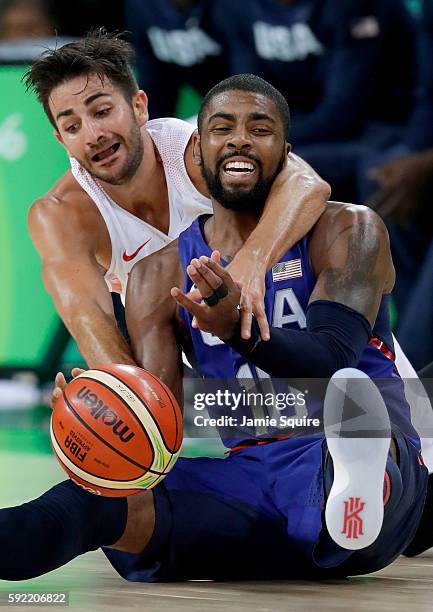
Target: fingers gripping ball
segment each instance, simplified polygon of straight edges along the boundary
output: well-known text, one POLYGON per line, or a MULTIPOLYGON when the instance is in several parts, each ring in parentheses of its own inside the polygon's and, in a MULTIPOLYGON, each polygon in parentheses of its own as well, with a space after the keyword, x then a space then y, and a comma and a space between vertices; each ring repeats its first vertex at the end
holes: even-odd
POLYGON ((175 397, 164 383, 150 373, 138 367, 123 365, 107 365, 83 372, 67 385, 62 396, 56 400, 51 421, 51 440, 56 455, 62 467, 76 483, 97 494, 109 496, 127 496, 153 487, 163 479, 173 466, 178 456, 182 440, 182 414, 175 397))

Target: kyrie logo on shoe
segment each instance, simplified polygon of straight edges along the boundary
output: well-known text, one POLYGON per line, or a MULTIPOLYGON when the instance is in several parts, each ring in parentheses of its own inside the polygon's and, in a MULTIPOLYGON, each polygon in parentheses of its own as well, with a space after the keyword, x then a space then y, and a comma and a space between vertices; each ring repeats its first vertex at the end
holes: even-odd
POLYGON ((362 502, 359 497, 350 497, 348 501, 344 501, 344 509, 343 528, 342 533, 346 535, 347 539, 357 539, 359 535, 363 535, 363 519, 359 516, 365 506, 365 502, 362 502))
POLYGON ((152 238, 150 238, 137 248, 134 252, 129 255, 126 252, 126 250, 123 251, 123 256, 122 254, 123 259, 125 262, 129 262, 137 256, 141 250, 151 239, 152 238))

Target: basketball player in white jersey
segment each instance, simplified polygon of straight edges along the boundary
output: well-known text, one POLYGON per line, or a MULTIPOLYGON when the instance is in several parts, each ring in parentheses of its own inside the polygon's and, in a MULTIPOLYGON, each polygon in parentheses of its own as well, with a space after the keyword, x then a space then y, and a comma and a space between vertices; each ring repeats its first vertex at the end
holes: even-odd
MULTIPOLYGON (((176 119, 148 120, 146 94, 138 88, 130 67, 131 51, 129 45, 115 36, 99 32, 55 50, 46 51, 33 65, 26 75, 26 86, 35 90, 53 127, 56 138, 65 148, 71 160, 71 169, 42 197, 35 202, 29 213, 30 234, 42 260, 43 279, 59 313, 75 340, 82 355, 90 366, 100 363, 134 363, 134 357, 116 322, 110 292, 125 293, 129 271, 136 262, 170 242, 200 214, 211 210, 207 190, 199 169, 192 164, 191 142, 194 126, 176 119)), ((329 186, 298 158, 290 155, 287 164, 272 178, 274 182, 262 220, 230 267, 233 277, 243 285, 244 335, 248 336, 253 310, 266 338, 268 328, 263 308, 264 274, 285 251, 310 229, 322 212, 329 194, 329 186)), ((236 164, 232 172, 248 174, 248 164, 236 164)), ((234 144, 241 149, 244 143, 234 144)))

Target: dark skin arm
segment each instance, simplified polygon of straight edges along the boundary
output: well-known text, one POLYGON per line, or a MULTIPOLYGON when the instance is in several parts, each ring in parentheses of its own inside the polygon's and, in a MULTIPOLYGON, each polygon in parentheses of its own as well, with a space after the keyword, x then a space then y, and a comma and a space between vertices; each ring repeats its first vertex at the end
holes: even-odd
MULTIPOLYGON (((373 327, 376 319, 382 295, 391 291, 394 283, 395 274, 392 262, 386 228, 380 218, 368 208, 334 203, 330 203, 326 212, 315 227, 310 243, 310 254, 312 266, 317 278, 316 284, 310 298, 310 303, 319 300, 335 301, 350 307, 364 315, 373 327)), ((188 269, 189 274, 203 296, 209 296, 213 289, 224 282, 229 290, 229 295, 213 307, 193 302, 177 288, 172 289, 172 296, 196 318, 197 326, 204 331, 211 332, 223 339, 229 339, 236 331, 239 317, 237 307, 239 303, 240 293, 227 271, 218 264, 219 253, 214 253, 210 261, 206 256, 192 262, 188 269)))
POLYGON ((376 319, 382 295, 391 292, 395 279, 395 273, 392 261, 387 231, 382 221, 378 215, 366 207, 331 203, 327 211, 321 218, 317 224, 310 243, 310 254, 312 266, 317 278, 316 284, 310 298, 310 303, 319 300, 330 300, 346 305, 363 314, 373 327, 376 319))
POLYGON ((170 288, 175 284, 182 283, 183 275, 178 256, 178 248, 176 240, 163 249, 145 258, 136 264, 132 270, 128 284, 126 298, 126 319, 132 345, 133 353, 137 363, 157 376, 168 385, 181 404, 182 388, 182 370, 181 353, 178 341, 176 337, 176 304, 170 295, 170 288))

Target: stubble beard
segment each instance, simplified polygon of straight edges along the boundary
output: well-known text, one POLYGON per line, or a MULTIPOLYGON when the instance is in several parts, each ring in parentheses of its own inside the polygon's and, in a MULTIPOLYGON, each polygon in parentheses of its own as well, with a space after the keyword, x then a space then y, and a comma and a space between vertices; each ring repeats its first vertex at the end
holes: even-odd
POLYGON ((99 171, 94 169, 93 165, 86 160, 78 160, 83 167, 88 171, 91 176, 112 185, 122 185, 128 183, 135 175, 143 159, 144 150, 142 134, 138 123, 134 122, 126 139, 118 135, 116 139, 127 152, 126 158, 123 164, 115 174, 110 173, 109 169, 105 171, 103 170, 99 171))

